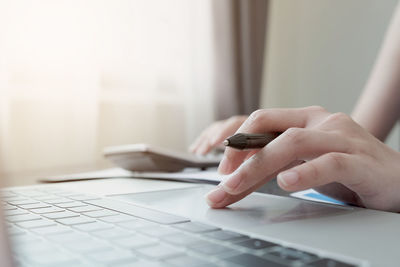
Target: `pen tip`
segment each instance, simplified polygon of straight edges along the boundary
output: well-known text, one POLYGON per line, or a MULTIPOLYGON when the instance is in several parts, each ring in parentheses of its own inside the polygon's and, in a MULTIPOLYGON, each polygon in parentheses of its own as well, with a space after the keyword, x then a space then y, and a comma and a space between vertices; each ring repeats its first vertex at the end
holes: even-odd
POLYGON ((229 144, 229 140, 224 140, 223 143, 223 145, 228 146, 229 144))

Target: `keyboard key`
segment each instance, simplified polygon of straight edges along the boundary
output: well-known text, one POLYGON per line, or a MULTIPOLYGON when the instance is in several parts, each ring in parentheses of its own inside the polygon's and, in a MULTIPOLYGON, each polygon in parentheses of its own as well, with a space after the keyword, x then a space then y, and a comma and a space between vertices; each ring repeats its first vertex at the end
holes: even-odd
POLYGON ((19 190, 14 192, 18 193, 16 194, 22 195, 28 197, 34 197, 45 196, 46 194, 40 191, 36 190, 19 190))
POLYGON ((149 258, 155 259, 157 260, 161 260, 182 255, 183 255, 183 252, 176 249, 172 247, 167 246, 158 244, 158 245, 137 249, 137 252, 149 258))
POLYGON ((114 211, 108 210, 100 210, 96 211, 85 212, 82 214, 93 218, 107 217, 108 216, 118 215, 119 213, 114 211))
POLYGON ((350 264, 335 260, 331 259, 328 259, 324 258, 326 259, 321 259, 316 261, 309 264, 308 265, 308 266, 313 267, 356 267, 357 265, 350 264))
POLYGON ((6 219, 7 221, 12 222, 20 222, 25 221, 36 220, 41 219, 41 217, 33 214, 22 214, 24 215, 19 215, 7 216, 6 219))
POLYGON ((79 193, 71 191, 62 190, 62 191, 55 192, 55 195, 65 197, 67 197, 79 195, 79 193))
POLYGON ((178 230, 169 227, 165 227, 157 225, 153 226, 151 226, 139 228, 138 227, 137 231, 143 234, 145 234, 154 237, 160 237, 172 234, 176 234, 180 232, 178 230))
POLYGON ((118 215, 110 216, 99 218, 101 220, 105 222, 112 223, 126 222, 129 221, 138 220, 135 217, 124 214, 120 214, 118 215))
POLYGON ((180 234, 168 235, 161 238, 164 240, 164 241, 174 245, 183 246, 187 246, 191 245, 196 244, 203 241, 202 239, 192 236, 181 233, 180 234))
POLYGON ((124 248, 128 248, 131 249, 148 246, 153 245, 158 243, 158 241, 154 239, 150 238, 146 236, 140 235, 133 235, 125 238, 121 238, 113 240, 113 241, 115 244, 124 248))
POLYGON ((92 223, 80 224, 73 226, 75 229, 86 232, 90 232, 107 229, 113 228, 114 226, 112 225, 100 222, 94 222, 92 223))
POLYGON ((84 194, 80 195, 71 196, 68 198, 79 201, 94 200, 99 199, 99 197, 98 196, 90 195, 82 195, 84 194))
POLYGON ((43 201, 49 204, 58 204, 65 203, 74 202, 70 199, 66 198, 53 198, 55 199, 50 199, 43 201))
POLYGON ((23 198, 22 199, 8 200, 7 202, 12 205, 19 205, 32 204, 39 203, 39 201, 31 199, 23 198))
POLYGON ((268 259, 263 258, 250 254, 240 254, 224 259, 227 261, 236 264, 240 266, 263 267, 267 266, 270 267, 283 267, 288 265, 281 263, 279 263, 275 262, 268 259))
POLYGON ((249 239, 249 237, 241 234, 230 231, 222 230, 218 231, 214 231, 207 233, 204 234, 204 236, 212 239, 223 241, 229 241, 236 242, 244 240, 249 239))
POLYGON ((0 192, 0 198, 3 199, 10 197, 14 197, 17 196, 14 192, 10 191, 6 191, 2 190, 0 192))
POLYGON ((25 234, 27 233, 23 230, 17 227, 13 226, 12 226, 8 228, 7 229, 7 233, 10 235, 14 235, 25 234))
POLYGON ((132 232, 118 228, 113 228, 111 229, 101 230, 93 232, 91 234, 102 239, 107 240, 114 239, 122 237, 128 237, 133 234, 132 233, 132 232))
POLYGON ((185 266, 183 267, 190 266, 211 266, 218 266, 211 263, 201 259, 190 256, 185 255, 185 256, 176 257, 169 259, 166 260, 167 263, 169 263, 174 266, 185 266))
POLYGON ((17 207, 13 205, 7 204, 7 203, 2 205, 4 206, 3 207, 2 206, 3 210, 7 211, 5 210, 12 210, 17 209, 17 207))
POLYGON ((55 206, 62 208, 72 208, 86 206, 86 204, 82 202, 74 201, 70 202, 55 204, 55 206))
POLYGON ((135 231, 139 228, 149 226, 154 226, 155 224, 151 222, 145 220, 139 219, 135 219, 137 220, 125 222, 119 223, 117 223, 117 225, 126 229, 132 230, 136 230, 135 231))
POLYGON ((87 235, 82 233, 74 232, 68 232, 66 233, 55 234, 51 235, 45 237, 49 239, 50 240, 59 243, 64 243, 77 241, 81 242, 85 242, 92 239, 87 235))
POLYGON ((22 257, 26 256, 30 254, 34 254, 46 252, 47 253, 51 253, 59 250, 57 246, 53 243, 49 242, 33 242, 29 243, 19 244, 17 248, 14 250, 14 254, 15 253, 22 256, 22 257))
POLYGON ((73 262, 77 261, 75 257, 64 252, 59 251, 59 252, 46 253, 42 253, 29 255, 30 256, 26 259, 29 264, 41 266, 51 265, 54 266, 62 264, 70 264, 70 266, 74 266, 73 262))
POLYGON ((50 207, 50 205, 45 203, 37 202, 39 203, 29 204, 19 205, 20 208, 26 209, 31 210, 29 209, 34 209, 43 208, 50 207))
POLYGON ((0 198, 4 203, 8 201, 13 200, 21 199, 21 196, 15 195, 16 196, 1 197, 0 198))
POLYGON ((236 245, 250 249, 255 250, 257 250, 275 246, 278 246, 278 244, 258 239, 250 239, 243 241, 234 244, 236 245))
POLYGON ((43 214, 44 217, 55 220, 56 219, 69 218, 79 216, 79 214, 68 211, 64 211, 60 212, 56 212, 43 214))
POLYGON ((45 227, 50 226, 56 225, 53 221, 42 219, 38 220, 26 221, 17 223, 16 222, 17 226, 28 229, 35 228, 45 227))
POLYGON ((188 222, 186 223, 182 223, 174 225, 174 227, 182 230, 194 233, 200 233, 214 231, 219 230, 219 228, 213 226, 200 223, 196 222, 188 222))
POLYGON ((301 251, 290 248, 282 247, 277 247, 277 249, 275 250, 270 251, 263 256, 266 257, 275 257, 276 259, 285 261, 290 263, 294 261, 300 261, 304 263, 315 261, 318 257, 314 254, 301 251))
MULTIPOLYGON (((101 264, 114 265, 118 263, 125 262, 133 262, 137 260, 137 259, 133 254, 133 253, 127 250, 118 250, 114 249, 112 250, 94 253, 92 253, 88 255, 93 261, 101 264)), ((141 266, 143 265, 139 265, 137 266, 141 266)))
POLYGON ((76 207, 72 208, 68 208, 68 210, 79 213, 93 211, 97 210, 101 210, 103 209, 97 206, 89 205, 85 204, 85 206, 76 207))
POLYGON ((21 209, 14 209, 12 210, 8 210, 4 212, 6 216, 20 215, 25 214, 29 214, 29 212, 25 210, 21 209))
POLYGON ((57 207, 48 207, 46 208, 32 209, 31 212, 38 214, 43 214, 59 212, 63 211, 65 210, 57 207))
POLYGON ((54 195, 43 195, 45 196, 35 197, 33 198, 40 201, 44 201, 57 199, 60 198, 54 195))
POLYGON ((170 267, 172 266, 167 264, 163 261, 156 261, 141 259, 137 260, 139 261, 135 261, 131 263, 127 262, 120 263, 119 262, 118 267, 170 267))
POLYGON ((217 244, 206 241, 202 241, 194 244, 190 246, 190 249, 198 253, 204 254, 206 255, 210 255, 230 253, 235 254, 236 252, 235 250, 222 245, 217 244))
POLYGON ((72 225, 88 223, 95 222, 95 220, 91 218, 81 216, 77 217, 66 218, 55 220, 58 222, 65 225, 72 225))
POLYGON ((137 206, 133 204, 110 199, 102 199, 98 200, 86 201, 86 203, 96 205, 108 209, 114 210, 148 220, 159 223, 164 224, 172 224, 184 222, 188 221, 188 219, 178 216, 150 209, 137 206))
POLYGON ((64 247, 70 250, 78 253, 82 253, 84 254, 92 252, 103 251, 112 250, 111 246, 104 242, 92 239, 88 239, 83 242, 70 242, 64 245, 64 247))
POLYGON ((31 234, 24 234, 20 235, 16 235, 10 236, 13 244, 21 244, 34 242, 38 242, 42 241, 41 239, 31 234))
POLYGON ((33 232, 37 234, 47 236, 47 235, 64 233, 71 232, 72 232, 71 228, 64 226, 59 225, 55 225, 55 226, 44 227, 32 229, 32 233, 33 232))

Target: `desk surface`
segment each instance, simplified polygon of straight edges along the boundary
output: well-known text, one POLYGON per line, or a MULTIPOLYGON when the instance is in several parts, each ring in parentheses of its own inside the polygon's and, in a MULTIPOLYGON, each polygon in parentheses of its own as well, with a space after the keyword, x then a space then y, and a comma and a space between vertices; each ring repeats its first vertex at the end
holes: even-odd
POLYGON ((69 174, 85 172, 102 169, 109 168, 113 166, 111 163, 105 162, 98 162, 100 163, 82 165, 72 166, 65 166, 61 167, 44 169, 19 172, 4 173, 0 173, 1 180, 2 182, 2 186, 21 186, 38 184, 39 178, 43 177, 60 175, 65 174, 69 174))

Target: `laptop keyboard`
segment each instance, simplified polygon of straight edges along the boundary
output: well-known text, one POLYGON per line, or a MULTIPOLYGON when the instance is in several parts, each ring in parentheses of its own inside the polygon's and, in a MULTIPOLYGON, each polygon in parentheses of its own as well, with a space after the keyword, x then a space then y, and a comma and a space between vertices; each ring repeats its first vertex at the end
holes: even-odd
POLYGON ((273 242, 258 239, 178 216, 110 199, 76 193, 55 188, 7 190, 1 191, 3 206, 14 255, 17 266, 122 266, 154 267, 159 266, 250 266, 254 267, 269 266, 349 267, 358 265, 323 257, 316 254, 283 246, 273 242))

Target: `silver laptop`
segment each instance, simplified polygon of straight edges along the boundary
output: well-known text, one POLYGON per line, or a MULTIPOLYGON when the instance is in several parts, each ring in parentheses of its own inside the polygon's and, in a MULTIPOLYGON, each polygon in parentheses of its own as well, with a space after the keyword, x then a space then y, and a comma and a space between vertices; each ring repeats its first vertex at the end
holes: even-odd
POLYGON ((1 242, 0 247, 1 266, 154 266, 330 266, 399 266, 400 216, 396 214, 352 207, 335 206, 285 197, 255 193, 226 209, 215 210, 208 208, 203 195, 211 189, 211 185, 139 179, 118 179, 87 181, 20 187, 5 188, 1 191, 4 216, 0 225, 1 242), (8 237, 2 230, 5 226, 8 237))

